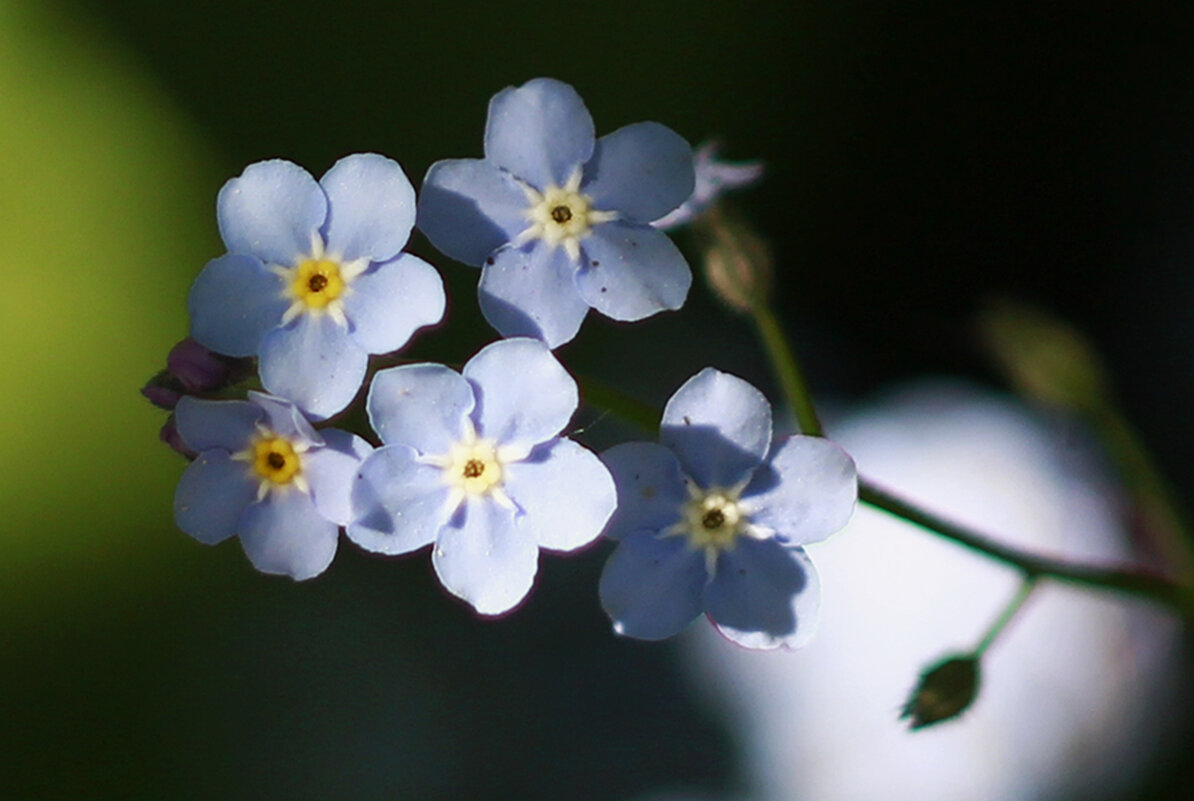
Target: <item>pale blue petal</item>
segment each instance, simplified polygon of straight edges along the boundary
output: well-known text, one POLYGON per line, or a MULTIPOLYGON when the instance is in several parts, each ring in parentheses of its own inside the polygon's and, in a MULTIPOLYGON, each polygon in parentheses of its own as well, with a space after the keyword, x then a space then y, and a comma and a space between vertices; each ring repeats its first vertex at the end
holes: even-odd
POLYGON ((234 452, 245 449, 256 430, 256 424, 263 416, 262 410, 253 404, 239 401, 213 401, 184 396, 175 408, 176 427, 185 444, 194 451, 200 453, 216 448, 234 452))
POLYGON ((769 448, 772 428, 771 407, 762 393, 741 378, 710 368, 706 368, 679 387, 665 407, 661 429, 661 442, 677 454, 682 468, 704 488, 729 487, 742 481, 761 463, 769 448))
POLYGON ((246 506, 253 501, 257 490, 257 482, 253 480, 245 463, 232 461, 226 451, 213 450, 201 454, 184 472, 176 489, 174 504, 175 521, 179 528, 204 544, 215 544, 236 534, 239 519, 246 506))
POLYGON ((249 390, 248 397, 251 402, 263 410, 264 414, 263 424, 276 434, 287 438, 295 442, 311 445, 324 445, 324 440, 320 433, 314 429, 299 409, 289 400, 253 390, 249 390))
POLYGON ((532 586, 538 563, 538 547, 533 536, 515 525, 513 512, 484 497, 469 497, 448 525, 442 529, 432 552, 433 566, 443 585, 448 591, 466 601, 482 615, 497 615, 511 610, 525 598, 532 586))
POLYGON ((352 337, 366 353, 388 353, 403 347, 418 328, 436 323, 442 319, 445 307, 445 293, 440 274, 430 265, 412 254, 402 254, 396 259, 375 265, 354 280, 344 303, 352 337))
POLYGON ((270 160, 249 165, 239 178, 230 179, 220 190, 217 201, 217 216, 221 235, 230 253, 250 254, 269 264, 291 266, 299 259, 310 254, 312 238, 317 235, 327 216, 327 198, 317 182, 306 170, 286 160, 270 160))
POLYGON ((351 494, 353 521, 346 530, 348 537, 366 550, 391 555, 407 553, 423 547, 434 541, 440 529, 447 523, 452 511, 449 507, 449 486, 443 481, 443 469, 420 463, 414 451, 402 445, 392 445, 377 449, 363 461, 351 494))
POLYGON ((209 262, 196 278, 189 291, 187 304, 191 319, 190 334, 193 339, 215 352, 237 357, 256 355, 264 335, 278 325, 290 302, 283 295, 284 285, 280 278, 265 268, 256 257, 240 254, 228 254, 209 262))
POLYGON ((313 420, 324 419, 338 412, 350 403, 362 385, 367 367, 367 354, 356 345, 346 331, 327 315, 303 314, 291 325, 273 331, 263 339, 259 363, 262 383, 270 393, 292 400, 313 420))
POLYGON ((384 443, 409 446, 424 455, 447 455, 452 445, 465 438, 465 420, 474 408, 473 388, 462 375, 441 364, 410 364, 382 370, 375 375, 368 394, 366 405, 371 425, 384 443))
POLYGON ((487 159, 541 190, 552 184, 563 186, 573 169, 589 160, 595 146, 593 121, 581 98, 571 86, 555 79, 537 78, 517 87, 508 87, 494 96, 490 103, 485 136, 485 154, 487 159))
POLYGON ((714 578, 705 589, 704 606, 712 621, 723 635, 742 646, 754 649, 797 648, 805 644, 815 631, 820 605, 820 585, 816 570, 802 548, 785 546, 774 540, 756 540, 741 538, 733 549, 721 553, 714 578))
POLYGON ((289 576, 296 580, 305 580, 318 575, 326 569, 334 557, 338 541, 338 525, 320 516, 310 496, 302 492, 293 489, 282 492, 272 491, 262 502, 251 504, 241 516, 239 535, 243 549, 254 566, 261 572, 289 576))
POLYGON ((702 611, 702 590, 707 579, 703 552, 690 549, 682 537, 657 538, 651 532, 640 532, 622 540, 606 564, 599 582, 599 592, 601 604, 611 619, 616 633, 640 639, 658 640, 673 636, 689 625, 702 611))
POLYGON ((321 432, 324 440, 324 447, 313 448, 302 455, 303 474, 307 479, 315 507, 323 517, 340 525, 347 525, 353 518, 350 500, 352 491, 361 462, 374 450, 362 437, 337 429, 325 429, 321 432))
POLYGON ((527 248, 506 247, 497 251, 483 270, 478 289, 479 303, 483 316, 503 337, 526 336, 544 340, 551 349, 571 340, 576 334, 590 307, 581 296, 576 284, 576 267, 563 248, 552 248, 541 242, 527 248))
POLYGON ((616 320, 637 321, 661 311, 679 309, 684 303, 692 281, 692 273, 682 254, 667 236, 654 228, 615 221, 594 227, 590 236, 584 239, 581 244, 584 256, 577 280, 578 289, 584 301, 601 313, 616 320))
POLYGON ((321 179, 320 184, 328 198, 328 214, 323 230, 328 254, 345 261, 367 258, 372 261, 388 261, 398 254, 407 243, 415 220, 415 191, 398 162, 378 154, 365 153, 351 155, 337 161, 321 179))
POLYGON ((473 386, 477 404, 473 416, 479 434, 502 445, 529 451, 533 446, 556 436, 568 424, 578 405, 578 390, 575 382, 543 342, 532 339, 503 339, 485 347, 466 363, 462 371, 473 386))
POLYGON ((649 223, 663 216, 683 203, 693 192, 695 179, 693 151, 687 141, 667 127, 655 122, 643 122, 625 126, 597 140, 592 159, 585 165, 585 178, 580 191, 592 197, 596 209, 615 210, 634 222, 649 223))
POLYGON ((541 547, 559 551, 571 551, 591 543, 598 537, 617 505, 615 485, 608 470, 591 451, 568 439, 558 439, 537 447, 526 460, 507 464, 503 475, 506 492, 519 508, 518 524, 532 533, 541 547))
POLYGON ((857 499, 857 474, 853 460, 836 444, 820 437, 794 436, 778 445, 767 462, 757 469, 743 494, 742 502, 752 522, 770 528, 790 545, 802 545, 823 540, 845 527, 853 512, 857 499))
POLYGON ((417 225, 436 248, 449 257, 469 265, 478 266, 496 249, 517 237, 528 225, 526 214, 528 203, 526 195, 512 176, 491 162, 481 159, 453 159, 436 162, 428 171, 419 196, 417 225))
POLYGON ((662 445, 644 442, 632 442, 618 445, 603 452, 601 458, 611 472, 616 486, 618 507, 605 533, 608 538, 619 540, 641 530, 660 532, 680 521, 681 507, 689 500, 678 461, 672 452, 662 445))

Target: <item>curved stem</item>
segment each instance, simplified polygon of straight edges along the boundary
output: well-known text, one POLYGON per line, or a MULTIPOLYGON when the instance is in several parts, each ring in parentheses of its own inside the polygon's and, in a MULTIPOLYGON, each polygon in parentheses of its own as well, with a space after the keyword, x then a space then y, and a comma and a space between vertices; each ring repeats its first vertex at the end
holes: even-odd
POLYGON ((1185 616, 1194 617, 1194 589, 1176 583, 1145 570, 1108 568, 1081 564, 1036 554, 998 542, 988 536, 955 524, 929 512, 920 509, 866 480, 859 480, 859 497, 861 501, 974 551, 1018 569, 1028 579, 1047 577, 1064 582, 1139 596, 1171 607, 1185 616))
POLYGON ((1038 582, 1036 576, 1024 576, 1022 580, 1017 593, 1001 612, 972 652, 974 659, 980 659, 985 652, 1000 635, 1026 602, 1036 587, 1038 582))
POLYGON ((811 394, 798 363, 779 322, 768 305, 764 303, 757 303, 751 312, 768 355, 779 380, 786 398, 796 417, 801 433, 813 436, 822 436, 823 430, 812 401, 811 394))

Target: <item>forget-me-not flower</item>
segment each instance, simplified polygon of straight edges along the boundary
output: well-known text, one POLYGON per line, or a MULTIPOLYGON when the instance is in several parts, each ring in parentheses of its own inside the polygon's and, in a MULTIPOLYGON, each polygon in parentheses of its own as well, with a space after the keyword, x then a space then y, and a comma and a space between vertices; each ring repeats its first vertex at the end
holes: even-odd
POLYGON ((616 506, 615 487, 609 472, 595 454, 560 434, 578 406, 577 385, 542 342, 521 338, 501 340, 482 349, 458 373, 440 364, 409 364, 377 372, 366 400, 370 420, 384 445, 363 462, 352 495, 354 522, 346 529, 349 537, 367 550, 390 554, 407 553, 433 543, 432 562, 443 586, 485 615, 498 615, 516 606, 530 591, 537 569, 539 548, 569 552, 595 541, 616 506))
POLYGON ((663 414, 660 444, 641 442, 618 445, 601 454, 615 478, 620 504, 606 535, 621 541, 604 568, 599 587, 601 601, 619 634, 650 640, 672 637, 703 612, 728 639, 750 648, 800 647, 812 634, 819 605, 819 582, 803 545, 825 539, 846 525, 858 496, 854 462, 836 445, 819 437, 795 436, 772 443, 771 409, 765 397, 746 381, 708 367, 685 383, 670 399, 663 414))
POLYGON ((442 281, 432 266, 403 250, 415 220, 415 193, 398 163, 377 154, 357 154, 340 159, 317 183, 307 171, 289 161, 273 160, 252 164, 220 190, 217 206, 220 232, 229 253, 208 263, 192 286, 188 299, 192 338, 215 351, 232 356, 258 356, 262 383, 271 393, 291 399, 313 419, 323 419, 343 409, 357 393, 365 377, 368 354, 393 352, 404 345, 416 329, 440 321, 445 303, 442 281))
POLYGON ((574 88, 554 79, 541 78, 501 91, 490 102, 484 142, 485 159, 448 159, 432 164, 420 191, 418 226, 441 252, 468 265, 483 266, 478 295, 483 316, 504 336, 533 336, 555 347, 573 339, 590 307, 616 320, 634 321, 683 304, 693 277, 687 263, 668 237, 649 225, 686 201, 694 187, 693 153, 684 138, 655 122, 632 123, 596 140, 592 118, 574 88))
POLYGON ((351 486, 362 459, 372 450, 366 441, 350 433, 332 428, 316 432, 292 402, 261 393, 249 392, 249 401, 209 401, 184 396, 175 410, 178 433, 188 447, 199 454, 180 478, 173 507, 178 526, 200 542, 212 545, 238 534, 245 553, 258 570, 304 580, 325 571, 336 551, 339 528, 349 522, 351 486))

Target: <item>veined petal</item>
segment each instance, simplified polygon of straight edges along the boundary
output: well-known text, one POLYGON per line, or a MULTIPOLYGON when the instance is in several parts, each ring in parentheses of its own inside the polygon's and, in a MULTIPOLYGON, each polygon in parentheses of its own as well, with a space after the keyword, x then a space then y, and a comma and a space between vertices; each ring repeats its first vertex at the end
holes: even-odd
POLYGON ((246 506, 254 500, 258 483, 252 479, 244 463, 232 461, 228 453, 222 450, 212 450, 201 454, 184 472, 177 487, 174 500, 175 521, 179 528, 202 543, 210 545, 224 540, 236 533, 239 519, 246 506))
POLYGON ((814 633, 820 605, 820 585, 816 571, 803 549, 784 545, 774 539, 758 540, 742 537, 733 548, 720 554, 715 576, 704 590, 704 606, 714 624, 726 637, 742 646, 753 649, 798 648, 807 642, 814 633))
POLYGON ((636 321, 666 309, 675 310, 683 305, 692 281, 692 273, 682 254, 665 234, 651 227, 615 221, 595 226, 591 235, 582 241, 581 246, 584 256, 577 278, 578 289, 585 302, 606 316, 623 321, 636 321))
POLYGON ((353 281, 350 293, 344 302, 352 338, 366 353, 388 353, 403 347, 418 328, 436 323, 442 319, 445 307, 444 287, 438 272, 429 264, 415 256, 403 253, 393 260, 374 265, 353 281))
POLYGON ((633 222, 649 223, 663 216, 683 203, 693 192, 695 179, 693 151, 687 141, 669 128, 655 122, 642 122, 625 126, 597 140, 592 159, 585 166, 585 177, 580 190, 592 197, 596 208, 617 211, 633 222))
POLYGON ((239 401, 213 401, 184 396, 179 401, 175 409, 176 427, 185 444, 193 450, 200 453, 216 448, 234 452, 245 447, 255 432, 257 423, 263 416, 263 411, 253 404, 239 401))
POLYGON ((270 332, 262 342, 259 365, 263 386, 272 393, 293 400, 312 420, 324 419, 338 412, 348 405, 361 387, 367 368, 367 354, 356 345, 346 331, 329 316, 304 314, 293 324, 270 332))
POLYGON ((762 393, 741 378, 710 368, 706 368, 682 385, 664 407, 660 441, 676 453, 683 469, 704 488, 732 486, 742 481, 761 463, 769 448, 772 428, 771 406, 762 393))
POLYGON ((598 537, 617 505, 616 489, 609 472, 595 454, 569 439, 557 439, 537 447, 526 460, 507 464, 504 471, 505 491, 522 512, 517 518, 517 525, 532 532, 540 547, 561 551, 571 551, 589 544, 598 537))
POLYGON ((449 506, 449 488, 443 480, 442 469, 419 462, 414 451, 402 445, 391 445, 377 449, 363 461, 351 493, 353 521, 345 530, 349 538, 366 550, 393 555, 411 552, 434 542, 439 531, 447 522, 453 510, 449 506))
POLYGON ((338 537, 338 526, 320 515, 309 495, 293 489, 285 492, 271 492, 261 502, 250 504, 241 516, 239 533, 242 546, 249 559, 258 570, 265 573, 287 575, 296 580, 309 579, 323 572, 331 562, 336 552, 338 537))
POLYGON ((321 179, 320 184, 329 201, 326 223, 323 228, 328 253, 345 261, 367 258, 372 261, 388 261, 398 254, 407 243, 415 220, 415 191, 400 165, 395 161, 379 154, 364 153, 351 155, 337 161, 321 179))
POLYGON ((524 449, 527 453, 535 445, 553 438, 568 424, 578 405, 578 390, 575 382, 543 342, 533 339, 518 338, 500 340, 485 347, 466 363, 461 373, 473 386, 477 404, 473 416, 479 435, 497 441, 498 445, 524 449))
POLYGON ((639 531, 661 532, 680 521, 682 506, 689 500, 678 460, 670 450, 659 444, 643 442, 632 442, 618 445, 603 452, 600 457, 612 474, 616 486, 618 506, 604 534, 611 539, 619 540, 639 531))
POLYGON ((448 591, 466 601, 482 615, 497 615, 509 611, 525 598, 532 586, 538 563, 538 547, 532 534, 515 525, 513 511, 484 497, 469 497, 449 524, 442 529, 432 552, 433 566, 443 585, 448 591))
POLYGON ((361 462, 374 450, 364 439, 348 432, 336 429, 323 429, 324 446, 312 449, 303 455, 303 472, 308 482, 315 507, 323 517, 339 525, 347 525, 352 520, 351 493, 361 462))
POLYGON ((256 257, 243 254, 227 254, 209 262, 196 278, 188 294, 187 304, 191 319, 190 334, 196 341, 215 352, 237 357, 256 355, 264 335, 278 325, 289 303, 283 293, 284 287, 279 277, 268 270, 256 257))
POLYGON ((370 423, 384 443, 406 445, 425 455, 445 455, 454 444, 462 440, 466 433, 465 421, 475 406, 473 388, 462 375, 441 364, 410 364, 378 371, 371 384, 366 403, 370 423))
POLYGON ((551 184, 563 186, 574 169, 589 160, 595 146, 593 121, 580 96, 570 85, 551 78, 537 78, 517 87, 508 87, 494 96, 490 103, 485 135, 485 154, 487 159, 540 190, 551 184))
POLYGON ((527 248, 506 246, 493 254, 492 263, 484 266, 478 289, 479 305, 486 320, 504 337, 527 336, 543 340, 552 349, 574 338, 589 310, 589 304, 581 297, 576 284, 576 266, 562 247, 553 248, 540 241, 527 248))
POLYGON ((327 216, 327 198, 317 182, 306 170, 288 161, 276 159, 250 164, 239 177, 229 180, 220 190, 217 201, 217 216, 221 235, 230 253, 251 254, 267 264, 291 265, 310 250, 313 236, 317 235, 327 216))
POLYGON ((742 496, 742 501, 753 523, 769 528, 790 545, 802 545, 823 540, 845 527, 853 512, 857 499, 857 474, 853 460, 836 444, 820 437, 793 436, 778 445, 768 460, 757 469, 742 496))
POLYGON ((483 159, 454 159, 439 161, 432 165, 425 177, 418 201, 418 227, 438 250, 451 258, 478 267, 496 249, 514 239, 527 226, 526 211, 528 202, 524 192, 512 175, 491 162, 483 159))
POLYGON ((640 532, 623 538, 605 566, 598 585, 601 604, 611 619, 617 633, 640 639, 660 640, 677 634, 690 624, 702 611, 701 593, 707 577, 703 553, 689 548, 682 537, 658 538, 651 532, 640 532))

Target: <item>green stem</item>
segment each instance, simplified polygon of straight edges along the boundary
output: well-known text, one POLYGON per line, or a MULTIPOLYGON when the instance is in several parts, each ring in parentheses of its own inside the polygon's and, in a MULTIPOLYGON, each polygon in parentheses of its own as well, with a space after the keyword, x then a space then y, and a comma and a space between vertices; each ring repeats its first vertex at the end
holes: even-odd
POLYGON ((865 480, 859 480, 859 498, 863 502, 979 553, 1018 569, 1028 579, 1047 577, 1063 582, 1119 592, 1149 599, 1170 607, 1187 617, 1194 617, 1194 589, 1171 581, 1153 573, 1137 569, 1119 569, 1085 565, 1038 555, 1000 543, 982 534, 952 523, 929 512, 924 511, 865 480))
POLYGON ((752 309, 752 315, 765 348, 802 433, 813 436, 822 436, 823 430, 812 401, 811 394, 798 363, 779 322, 766 302, 759 302, 752 309))
POLYGON ((1037 585, 1037 577, 1025 576, 1022 580, 1017 593, 992 624, 982 639, 974 649, 972 653, 973 658, 980 659, 986 651, 1016 615, 1030 596, 1037 585))

